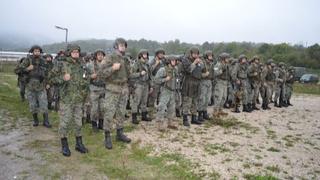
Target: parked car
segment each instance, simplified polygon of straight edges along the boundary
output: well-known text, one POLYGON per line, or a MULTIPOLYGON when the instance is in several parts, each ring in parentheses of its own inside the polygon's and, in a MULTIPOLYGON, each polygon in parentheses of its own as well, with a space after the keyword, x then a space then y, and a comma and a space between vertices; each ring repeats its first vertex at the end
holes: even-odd
POLYGON ((294 78, 295 76, 295 81, 299 81, 302 76, 307 73, 306 70, 306 68, 304 67, 294 67, 295 69, 295 73, 294 78))
POLYGON ((315 74, 304 74, 300 79, 300 83, 318 83, 319 81, 319 76, 315 74))

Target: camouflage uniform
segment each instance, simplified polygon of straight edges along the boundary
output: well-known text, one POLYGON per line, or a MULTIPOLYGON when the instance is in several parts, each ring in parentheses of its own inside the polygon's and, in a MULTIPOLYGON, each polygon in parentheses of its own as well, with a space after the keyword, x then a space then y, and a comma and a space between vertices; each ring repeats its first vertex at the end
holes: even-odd
MULTIPOLYGON (((163 67, 165 66, 164 60, 166 59, 162 58, 164 59, 159 59, 158 55, 161 53, 164 55, 165 53, 164 49, 160 48, 157 48, 155 52, 155 58, 149 62, 150 68, 153 77, 154 76, 155 76, 158 70, 163 67), (159 60, 159 62, 157 65, 157 60, 159 60)), ((156 105, 158 100, 159 100, 160 86, 154 84, 153 91, 150 95, 148 101, 148 106, 153 107, 154 107, 155 103, 156 105)))
MULTIPOLYGON (((38 120, 37 114, 41 112, 43 115, 44 120, 43 125, 47 127, 52 127, 49 123, 48 116, 48 107, 47 96, 45 88, 45 74, 46 68, 44 64, 44 59, 40 56, 31 55, 24 59, 21 64, 19 64, 18 68, 19 73, 21 73, 26 74, 27 78, 26 83, 27 81, 26 88, 26 93, 29 104, 30 111, 33 115, 33 118, 34 122, 33 126, 38 126, 39 121, 38 120), (33 67, 32 71, 27 70, 27 67, 32 65, 33 67)), ((37 46, 33 46, 30 50, 29 52, 32 53, 37 49, 42 53, 42 51, 41 47, 37 46)))
POLYGON ((50 79, 49 75, 54 66, 53 62, 52 61, 53 57, 49 54, 47 54, 44 58, 46 59, 45 64, 46 69, 45 76, 45 82, 46 86, 48 85, 49 87, 48 88, 46 87, 47 96, 48 102, 48 109, 51 109, 52 108, 51 104, 52 105, 54 93, 54 89, 52 84, 50 84, 50 79), (48 61, 47 58, 51 58, 51 61, 48 61))
POLYGON ((134 64, 131 69, 130 78, 131 79, 135 82, 134 85, 134 93, 131 105, 132 115, 132 123, 137 124, 139 123, 137 119, 138 108, 140 107, 142 117, 142 121, 147 121, 151 120, 147 117, 147 104, 149 92, 149 88, 152 88, 151 73, 148 63, 147 65, 148 55, 148 51, 144 49, 142 49, 138 54, 138 59, 134 64), (143 54, 147 54, 147 59, 143 59, 143 54), (145 74, 143 75, 141 74, 144 70, 145 74))
POLYGON ((82 153, 87 153, 88 151, 82 143, 82 135, 81 131, 82 125, 82 108, 84 100, 87 96, 89 83, 87 79, 84 78, 85 71, 83 62, 78 58, 72 58, 71 52, 78 52, 80 55, 80 47, 71 43, 68 47, 68 57, 66 57, 64 61, 61 62, 61 66, 55 66, 51 73, 52 78, 51 81, 55 84, 59 84, 60 103, 59 118, 60 116, 59 133, 61 138, 62 150, 62 154, 65 156, 70 156, 71 154, 69 148, 67 139, 68 133, 70 129, 70 125, 74 126, 75 131, 76 141, 76 150, 82 153), (64 77, 66 74, 70 74, 70 80, 65 80, 64 77))
POLYGON ((295 71, 294 67, 290 66, 288 71, 286 81, 286 86, 285 86, 286 88, 285 93, 286 91, 285 101, 286 99, 286 104, 292 106, 291 102, 290 101, 293 91, 293 86, 295 78, 295 71))
POLYGON ((214 93, 214 115, 215 117, 219 117, 221 115, 226 115, 226 113, 222 111, 222 109, 227 97, 227 92, 229 75, 228 72, 229 72, 228 67, 228 60, 230 56, 226 53, 223 53, 219 55, 219 60, 215 66, 214 67, 214 76, 216 80, 215 88, 214 93))
POLYGON ((274 100, 274 105, 277 107, 287 106, 284 103, 285 89, 286 75, 285 64, 281 62, 280 62, 278 67, 276 69, 276 84, 274 100), (278 100, 279 98, 279 102, 278 100))
POLYGON ((262 107, 264 110, 269 109, 270 109, 269 105, 272 94, 272 91, 274 83, 275 75, 274 75, 272 66, 273 60, 269 59, 271 60, 268 60, 266 65, 262 68, 261 75, 261 86, 262 84, 261 96, 263 101, 262 103, 262 107))
POLYGON ((125 120, 126 106, 128 98, 129 92, 128 85, 128 81, 130 74, 130 63, 126 56, 124 56, 124 52, 120 52, 119 46, 124 44, 126 49, 128 43, 122 38, 118 38, 115 42, 114 47, 116 51, 102 61, 102 65, 98 72, 98 78, 104 79, 106 86, 106 90, 104 102, 104 111, 105 109, 104 118, 105 142, 105 148, 111 149, 112 147, 111 137, 110 135, 113 123, 112 124, 114 117, 117 131, 117 140, 129 143, 131 139, 125 136, 123 132, 123 125, 125 120), (114 70, 112 67, 120 63, 120 67, 118 70, 114 70))
POLYGON ((24 101, 25 99, 25 93, 27 80, 28 76, 27 78, 27 72, 20 71, 19 67, 22 62, 27 58, 25 57, 21 58, 17 63, 17 65, 14 70, 14 71, 18 76, 18 88, 19 86, 21 100, 24 101))
MULTIPOLYGON (((99 129, 103 129, 103 103, 105 95, 105 84, 104 80, 97 78, 94 79, 90 78, 90 84, 89 86, 90 92, 89 96, 91 108, 90 109, 90 115, 91 119, 92 127, 94 131, 97 131, 96 127, 99 127, 99 129)), ((99 62, 96 58, 97 55, 100 51, 105 57, 105 54, 103 50, 97 50, 94 54, 94 60, 89 63, 87 67, 88 71, 88 76, 91 77, 91 75, 95 74, 98 72, 101 67, 101 62, 99 62)))
POLYGON ((175 57, 172 56, 168 58, 167 63, 168 65, 164 67, 160 68, 155 77, 155 83, 157 83, 161 87, 160 91, 159 104, 157 108, 157 120, 159 124, 158 128, 160 131, 164 130, 163 125, 167 118, 169 128, 177 128, 172 124, 174 119, 175 113, 175 97, 177 85, 176 81, 178 72, 177 67, 171 65, 171 61, 175 61, 175 57), (170 80, 166 81, 166 77, 170 77, 170 80))
POLYGON ((256 107, 256 102, 258 97, 261 84, 261 77, 260 79, 261 72, 259 64, 256 62, 254 61, 259 60, 259 58, 258 56, 254 56, 253 59, 252 59, 248 69, 249 73, 249 81, 253 89, 252 88, 252 92, 249 96, 249 103, 253 110, 258 110, 260 109, 256 107))
POLYGON ((200 95, 199 93, 198 110, 198 118, 200 121, 204 119, 208 120, 209 118, 207 111, 207 109, 211 99, 212 88, 212 84, 214 72, 214 68, 212 60, 213 59, 209 60, 208 58, 210 55, 212 59, 213 54, 212 51, 206 51, 204 55, 204 59, 202 65, 203 63, 204 68, 202 70, 202 75, 199 88, 201 89, 199 89, 200 95))

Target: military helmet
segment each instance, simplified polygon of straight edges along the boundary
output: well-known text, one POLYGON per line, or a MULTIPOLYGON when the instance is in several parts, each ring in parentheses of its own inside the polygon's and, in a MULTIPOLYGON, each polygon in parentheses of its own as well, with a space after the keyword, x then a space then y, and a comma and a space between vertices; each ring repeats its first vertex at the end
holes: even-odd
POLYGON ((98 53, 102 53, 104 57, 106 55, 104 51, 102 49, 98 49, 94 52, 93 57, 96 58, 98 53))
POLYGON ((66 53, 67 51, 67 56, 70 56, 72 51, 74 50, 78 50, 79 52, 80 53, 81 53, 81 49, 79 45, 73 44, 68 44, 67 46, 67 50, 66 53))
POLYGON ((198 47, 194 46, 190 48, 189 51, 190 55, 193 53, 200 54, 200 51, 198 47))
POLYGON ((204 57, 204 58, 208 59, 208 58, 210 55, 213 56, 213 52, 211 50, 207 50, 206 52, 205 50, 204 57))
POLYGON ((251 62, 256 61, 254 60, 259 60, 260 62, 260 57, 256 55, 255 56, 254 55, 250 61, 251 62))
POLYGON ((148 59, 149 58, 149 54, 147 49, 141 49, 138 53, 138 54, 137 58, 139 59, 144 55, 142 54, 147 54, 148 59))
POLYGON ((240 61, 245 58, 247 60, 248 59, 246 55, 242 54, 238 57, 239 62, 240 61))
POLYGON ((45 56, 44 54, 44 58, 46 58, 51 57, 49 58, 53 59, 53 56, 50 54, 46 54, 45 56))
POLYGON ((174 55, 170 55, 166 57, 165 62, 167 65, 171 63, 171 61, 175 61, 173 60, 177 61, 178 57, 172 56, 174 55))
POLYGON ((114 43, 113 46, 114 49, 118 49, 118 45, 120 44, 124 44, 127 49, 127 41, 123 38, 117 38, 114 43))
POLYGON ((273 61, 273 59, 268 59, 266 64, 268 65, 272 65, 273 61))
POLYGON ((61 56, 63 53, 65 56, 65 51, 64 50, 60 50, 57 54, 57 56, 61 56))
POLYGON ((229 54, 225 52, 221 53, 219 56, 219 60, 223 60, 229 58, 230 58, 230 54, 229 54))
POLYGON ((38 45, 34 45, 30 48, 29 53, 34 53, 32 52, 36 49, 39 49, 41 54, 42 52, 43 54, 43 52, 42 48, 38 45))
POLYGON ((161 53, 164 54, 165 54, 165 50, 163 48, 159 48, 155 50, 155 56, 156 56, 161 53))

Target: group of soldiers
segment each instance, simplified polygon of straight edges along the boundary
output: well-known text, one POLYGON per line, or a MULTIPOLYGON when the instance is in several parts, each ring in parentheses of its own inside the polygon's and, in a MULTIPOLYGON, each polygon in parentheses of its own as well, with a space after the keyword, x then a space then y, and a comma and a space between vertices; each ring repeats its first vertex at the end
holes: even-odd
POLYGON ((39 126, 38 112, 43 114, 43 126, 51 128, 48 115, 48 109, 55 109, 59 114, 60 119, 59 128, 59 134, 61 138, 62 153, 65 157, 71 155, 68 143, 68 133, 71 128, 75 129, 76 144, 75 149, 82 153, 88 153, 88 149, 83 145, 81 129, 84 122, 91 122, 93 133, 103 129, 105 137, 104 144, 107 149, 112 149, 112 143, 111 132, 115 123, 116 131, 116 140, 130 144, 131 139, 124 134, 124 121, 131 116, 132 123, 136 125, 141 122, 138 118, 141 114, 141 121, 151 121, 155 119, 158 130, 163 132, 167 129, 178 129, 177 120, 182 117, 183 126, 200 125, 206 120, 223 117, 228 114, 222 110, 226 108, 233 108, 233 112, 240 113, 239 104, 243 105, 243 112, 249 113, 259 109, 256 104, 262 104, 262 109, 267 110, 271 109, 269 104, 273 102, 275 107, 287 107, 291 105, 290 101, 294 79, 294 67, 288 67, 283 63, 275 64, 271 58, 266 63, 262 63, 259 57, 255 56, 249 60, 245 55, 241 55, 237 58, 233 58, 227 53, 222 53, 216 58, 212 51, 206 51, 201 55, 198 47, 191 47, 183 56, 171 55, 166 55, 165 50, 160 48, 156 50, 153 59, 149 59, 149 53, 147 49, 141 49, 135 59, 127 52, 127 41, 122 38, 117 38, 114 43, 114 52, 107 54, 102 49, 98 49, 94 53, 85 55, 77 44, 69 44, 65 51, 60 51, 54 59, 50 54, 43 55, 41 46, 33 46, 30 50, 30 55, 21 59, 14 71, 18 76, 18 83, 22 100, 27 97, 33 118, 33 126, 39 126), (208 113, 209 106, 213 106, 213 113, 208 113))

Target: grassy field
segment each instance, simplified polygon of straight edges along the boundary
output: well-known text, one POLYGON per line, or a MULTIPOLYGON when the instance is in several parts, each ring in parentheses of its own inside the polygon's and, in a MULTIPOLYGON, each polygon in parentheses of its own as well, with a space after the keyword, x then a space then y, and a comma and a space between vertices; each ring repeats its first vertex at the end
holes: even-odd
POLYGON ((309 94, 316 95, 320 95, 320 84, 307 84, 295 83, 293 87, 293 89, 294 93, 303 94, 309 94))

